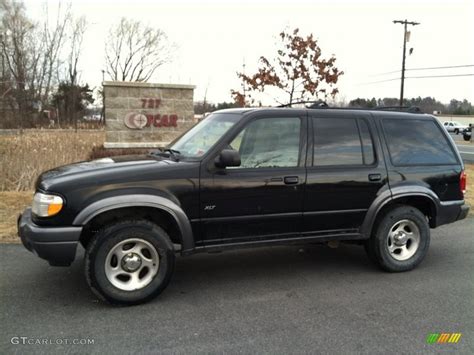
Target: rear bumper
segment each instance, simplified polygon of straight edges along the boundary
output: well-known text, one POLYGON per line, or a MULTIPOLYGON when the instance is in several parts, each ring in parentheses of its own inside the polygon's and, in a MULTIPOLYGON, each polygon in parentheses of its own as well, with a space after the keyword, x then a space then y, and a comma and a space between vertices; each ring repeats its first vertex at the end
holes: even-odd
POLYGON ((25 248, 41 258, 47 260, 52 266, 67 266, 71 264, 75 257, 78 242, 82 231, 82 227, 43 227, 36 225, 32 220, 30 207, 19 216, 18 223, 18 233, 25 248))
POLYGON ((441 202, 438 211, 436 221, 436 226, 452 223, 456 221, 461 220, 466 218, 469 212, 470 206, 464 203, 464 201, 453 201, 451 202, 441 202))

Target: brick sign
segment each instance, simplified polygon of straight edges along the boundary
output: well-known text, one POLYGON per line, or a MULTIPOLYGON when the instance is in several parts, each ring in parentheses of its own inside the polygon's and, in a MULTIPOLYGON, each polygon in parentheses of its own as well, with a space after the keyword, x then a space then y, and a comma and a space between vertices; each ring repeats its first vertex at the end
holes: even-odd
POLYGON ((106 141, 104 145, 107 148, 146 147, 156 147, 165 145, 194 124, 193 97, 194 86, 184 85, 113 82, 104 82, 106 130, 106 141))

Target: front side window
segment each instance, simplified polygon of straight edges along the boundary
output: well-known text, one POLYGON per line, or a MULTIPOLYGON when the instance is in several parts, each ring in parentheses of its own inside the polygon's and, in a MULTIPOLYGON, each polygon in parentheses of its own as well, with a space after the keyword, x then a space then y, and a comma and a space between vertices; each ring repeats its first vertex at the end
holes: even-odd
POLYGON ((172 144, 169 148, 180 152, 183 157, 196 158, 203 156, 241 117, 241 114, 219 113, 214 113, 205 118, 205 119, 191 129, 172 144))
POLYGON ((287 118, 268 118, 258 119, 250 123, 230 144, 231 148, 239 151, 241 158, 241 166, 236 168, 257 168, 280 167, 298 167, 300 142, 301 119, 294 117, 287 118))
POLYGON ((314 136, 313 166, 320 166, 359 165, 370 165, 374 163, 375 159, 372 140, 368 126, 365 120, 353 118, 313 118, 314 136))
POLYGON ((384 119, 383 126, 391 160, 394 165, 416 165, 439 164, 456 164, 457 160, 452 149, 449 144, 446 137, 435 122, 431 120, 407 119, 384 119))

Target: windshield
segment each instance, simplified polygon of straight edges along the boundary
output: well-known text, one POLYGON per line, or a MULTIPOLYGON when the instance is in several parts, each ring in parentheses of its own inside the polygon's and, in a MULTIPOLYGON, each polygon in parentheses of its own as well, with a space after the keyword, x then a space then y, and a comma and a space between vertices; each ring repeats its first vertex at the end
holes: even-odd
POLYGON ((208 116, 173 143, 169 148, 179 152, 182 156, 187 157, 194 158, 203 156, 241 117, 241 114, 219 113, 215 113, 208 116))

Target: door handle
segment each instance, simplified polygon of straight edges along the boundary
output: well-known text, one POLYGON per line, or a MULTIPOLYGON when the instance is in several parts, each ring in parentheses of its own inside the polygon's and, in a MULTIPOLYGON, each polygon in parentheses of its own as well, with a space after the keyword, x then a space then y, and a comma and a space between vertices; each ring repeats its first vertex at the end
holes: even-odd
POLYGON ((380 181, 381 179, 381 174, 377 173, 373 174, 369 174, 368 176, 368 180, 371 181, 380 181))
POLYGON ((288 185, 297 184, 298 184, 299 180, 298 176, 286 176, 288 177, 284 177, 284 183, 288 185))

